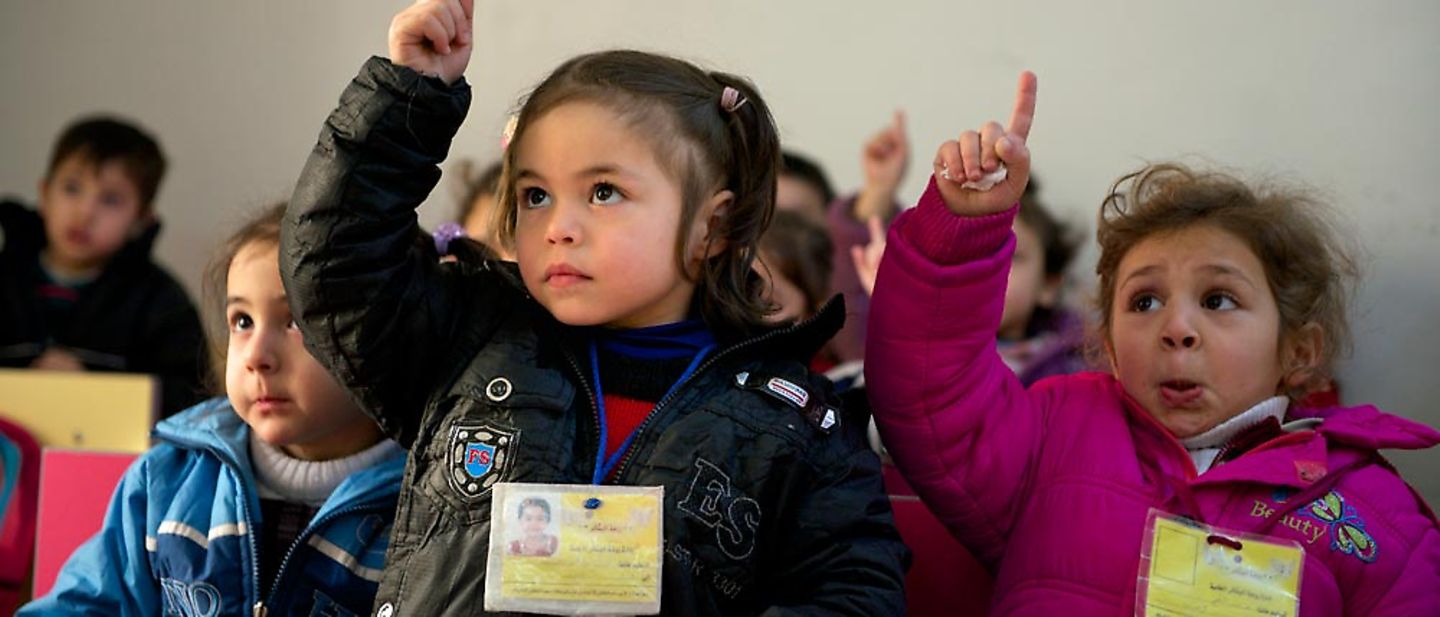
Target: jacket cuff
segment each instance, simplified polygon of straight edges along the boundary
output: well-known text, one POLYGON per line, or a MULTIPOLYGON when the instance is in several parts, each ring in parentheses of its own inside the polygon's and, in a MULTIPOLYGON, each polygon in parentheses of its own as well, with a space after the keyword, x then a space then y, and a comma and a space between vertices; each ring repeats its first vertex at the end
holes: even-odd
POLYGON ((1019 203, 1004 212, 978 217, 961 216, 951 212, 945 204, 933 176, 916 206, 895 222, 896 232, 906 238, 921 255, 936 264, 949 265, 964 263, 992 255, 1002 248, 1012 231, 1013 221, 1018 211, 1019 203))
POLYGON ((348 98, 365 96, 365 89, 374 91, 383 95, 355 106, 356 112, 348 121, 356 123, 356 127, 373 126, 377 118, 361 119, 369 114, 383 114, 393 104, 405 105, 407 117, 425 119, 405 123, 417 142, 409 145, 421 151, 429 151, 425 144, 440 144, 438 155, 443 158, 457 127, 463 122, 471 101, 471 88, 463 76, 448 86, 438 77, 424 75, 410 68, 395 64, 383 57, 373 56, 363 66, 354 84, 358 89, 348 88, 341 101, 341 110, 350 107, 348 98))

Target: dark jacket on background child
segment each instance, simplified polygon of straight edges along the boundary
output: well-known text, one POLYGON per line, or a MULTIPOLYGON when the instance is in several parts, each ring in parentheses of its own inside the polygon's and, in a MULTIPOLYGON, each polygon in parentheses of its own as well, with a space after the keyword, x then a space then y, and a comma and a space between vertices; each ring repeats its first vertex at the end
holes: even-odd
MULTIPOLYGON (((439 179, 438 168, 469 104, 469 89, 462 82, 452 87, 374 58, 342 95, 340 107, 331 114, 296 189, 282 234, 281 271, 307 345, 410 455, 377 606, 381 615, 481 614, 490 530, 491 487, 497 482, 589 484, 601 435, 586 351, 591 330, 563 326, 528 295, 514 266, 495 262, 438 264, 435 250, 416 247, 414 211, 439 179), (496 449, 493 466, 477 476, 452 455, 463 434, 485 434, 496 449)), ((664 487, 662 614, 727 615, 829 612, 858 615, 900 614, 906 555, 881 486, 878 459, 844 434, 827 380, 807 372, 808 359, 839 328, 843 316, 837 303, 805 323, 740 342, 725 342, 642 423, 608 483, 664 487), (773 377, 803 389, 804 395, 766 388, 773 377)))
POLYGON ((114 254, 97 278, 75 289, 52 281, 41 266, 39 258, 47 242, 40 214, 13 201, 0 202, 0 323, 0 367, 27 367, 50 346, 58 346, 77 356, 88 370, 155 374, 160 379, 162 418, 195 404, 206 397, 202 379, 209 372, 204 335, 197 311, 181 285, 151 258, 151 250, 161 228, 157 222, 114 254))

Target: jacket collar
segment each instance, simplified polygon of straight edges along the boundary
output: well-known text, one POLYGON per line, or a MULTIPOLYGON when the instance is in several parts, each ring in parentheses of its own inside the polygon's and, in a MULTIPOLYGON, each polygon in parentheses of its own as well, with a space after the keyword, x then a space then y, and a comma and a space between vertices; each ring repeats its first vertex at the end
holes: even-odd
MULTIPOLYGON (((227 398, 222 396, 210 399, 158 423, 153 432, 155 438, 183 448, 209 451, 233 468, 252 489, 256 484, 248 443, 250 429, 234 410, 227 398)), ((379 463, 354 474, 341 483, 316 515, 317 519, 332 510, 363 500, 388 498, 398 494, 406 459, 405 451, 398 449, 379 463)))

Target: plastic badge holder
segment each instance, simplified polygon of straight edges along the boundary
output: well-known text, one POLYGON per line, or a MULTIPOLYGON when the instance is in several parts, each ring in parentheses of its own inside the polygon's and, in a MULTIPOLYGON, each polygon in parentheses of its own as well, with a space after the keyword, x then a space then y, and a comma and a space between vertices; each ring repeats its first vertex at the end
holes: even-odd
POLYGON ((598 614, 657 614, 660 608, 663 550, 663 487, 497 483, 494 488, 491 510, 491 532, 484 607, 486 611, 513 611, 565 615, 598 614))
POLYGON ((1296 617, 1299 613, 1299 593, 1304 557, 1302 546, 1297 542, 1221 529, 1162 512, 1152 508, 1148 516, 1140 563, 1135 615, 1161 617, 1244 616, 1253 615, 1296 617))

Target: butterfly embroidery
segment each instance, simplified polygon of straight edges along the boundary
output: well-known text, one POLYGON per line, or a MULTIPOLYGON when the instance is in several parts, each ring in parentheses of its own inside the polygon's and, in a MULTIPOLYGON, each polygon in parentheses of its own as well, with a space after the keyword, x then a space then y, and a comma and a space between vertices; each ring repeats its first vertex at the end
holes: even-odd
POLYGON ((1367 563, 1373 563, 1378 555, 1378 545, 1373 538, 1365 529, 1365 523, 1358 515, 1353 506, 1346 503, 1338 491, 1333 490, 1303 509, 1301 513, 1316 519, 1328 525, 1331 538, 1331 548, 1346 554, 1350 554, 1367 563))

